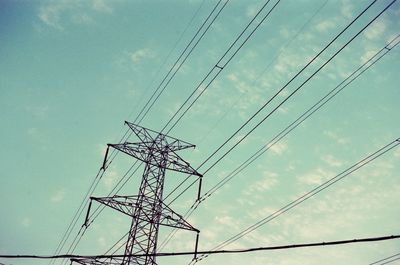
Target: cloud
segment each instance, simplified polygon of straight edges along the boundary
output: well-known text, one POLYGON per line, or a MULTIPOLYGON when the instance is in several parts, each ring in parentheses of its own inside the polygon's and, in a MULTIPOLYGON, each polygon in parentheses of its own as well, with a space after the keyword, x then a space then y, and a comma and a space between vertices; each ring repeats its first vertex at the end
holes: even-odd
POLYGON ((317 168, 313 170, 297 177, 297 180, 301 183, 308 185, 319 185, 321 184, 329 178, 333 177, 334 175, 333 173, 324 169, 320 168, 317 168))
POLYGON ((394 152, 394 157, 399 158, 400 156, 400 149, 396 149, 394 152))
POLYGON ((102 237, 99 237, 97 241, 99 245, 99 246, 104 247, 108 246, 107 245, 107 241, 104 237, 100 236, 102 237))
POLYGON ((76 24, 90 24, 94 22, 93 18, 87 14, 85 13, 79 13, 71 16, 71 21, 72 21, 76 24))
POLYGON ((100 155, 103 159, 104 158, 106 153, 107 147, 107 145, 103 144, 97 144, 96 147, 96 154, 100 155))
POLYGON ((259 10, 260 8, 257 6, 253 4, 253 5, 248 6, 246 10, 246 16, 249 18, 251 18, 255 16, 259 10))
POLYGON ((325 20, 321 22, 316 25, 316 27, 317 31, 322 32, 326 32, 331 29, 335 27, 335 23, 331 20, 325 20))
POLYGON ((345 144, 349 144, 350 140, 339 135, 335 132, 331 131, 324 131, 324 135, 325 135, 329 138, 333 140, 338 144, 344 145, 345 144))
POLYGON ((328 164, 329 166, 334 167, 338 167, 342 166, 343 162, 337 159, 332 155, 326 155, 322 157, 322 160, 328 164))
POLYGON ((342 1, 342 4, 340 12, 341 12, 342 16, 344 16, 346 18, 351 18, 353 15, 353 7, 350 2, 351 1, 345 0, 347 1, 342 1))
POLYGON ((386 26, 385 22, 381 20, 379 20, 372 24, 364 33, 367 39, 372 40, 376 40, 380 38, 383 34, 385 32, 386 26))
POLYGON ((49 108, 48 106, 27 106, 26 105, 25 110, 35 118, 42 119, 46 118, 48 116, 49 108))
POLYGON ((25 217, 20 221, 22 222, 20 222, 23 227, 29 227, 31 224, 31 219, 29 217, 25 217))
POLYGON ((277 155, 280 155, 288 149, 288 147, 286 143, 282 142, 278 142, 278 143, 271 145, 268 146, 271 151, 277 155))
POLYGON ((255 193, 264 192, 271 189, 273 187, 277 184, 277 174, 273 172, 268 171, 264 171, 263 174, 263 179, 260 180, 255 182, 247 188, 244 192, 245 195, 250 195, 255 193))
POLYGON ((375 53, 376 55, 376 51, 372 50, 369 50, 367 51, 361 56, 360 61, 363 65, 366 61, 368 61, 375 53))
POLYGON ((65 191, 64 190, 60 190, 56 192, 51 196, 50 201, 54 203, 56 203, 60 202, 64 199, 65 195, 65 191))
POLYGON ((64 26, 69 23, 78 24, 92 24, 94 21, 93 16, 99 13, 107 13, 109 14, 113 12, 113 9, 108 5, 112 2, 106 2, 102 0, 84 1, 74 0, 60 0, 56 1, 50 1, 40 7, 38 11, 38 17, 41 22, 50 27, 60 30, 64 30, 64 26))
POLYGON ((114 186, 114 184, 117 178, 118 178, 118 174, 117 172, 113 170, 110 170, 106 172, 108 173, 103 177, 103 182, 105 187, 109 190, 111 190, 114 186))
POLYGON ((38 129, 34 127, 32 127, 27 130, 27 134, 31 136, 37 135, 38 131, 38 129))
POLYGON ((61 14, 66 10, 66 6, 63 4, 63 0, 59 2, 52 2, 45 6, 40 7, 39 10, 38 16, 41 21, 47 25, 53 27, 57 29, 62 30, 63 28, 60 23, 61 14))
POLYGON ((150 59, 155 57, 155 55, 153 51, 147 48, 142 48, 144 49, 140 49, 132 53, 130 53, 130 57, 131 61, 137 64, 144 60, 145 59, 150 59))
POLYGON ((114 10, 109 6, 110 1, 107 2, 103 0, 93 0, 92 5, 93 9, 99 12, 110 13, 114 10))

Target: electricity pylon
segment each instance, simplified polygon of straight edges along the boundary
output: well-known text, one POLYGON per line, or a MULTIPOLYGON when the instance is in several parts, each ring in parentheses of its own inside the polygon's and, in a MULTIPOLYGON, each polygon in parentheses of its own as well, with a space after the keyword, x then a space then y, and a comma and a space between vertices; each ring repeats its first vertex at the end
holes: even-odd
MULTIPOLYGON (((108 144, 107 155, 109 147, 115 148, 120 151, 144 162, 145 166, 143 175, 139 190, 138 195, 132 196, 92 197, 91 199, 117 210, 131 217, 132 220, 125 248, 124 254, 122 258, 93 259, 72 259, 72 261, 82 264, 91 264, 95 265, 106 264, 113 264, 127 265, 131 264, 144 265, 156 265, 157 241, 158 237, 159 227, 161 225, 197 232, 196 243, 195 247, 197 252, 198 239, 199 231, 182 218, 183 217, 175 212, 167 205, 163 201, 163 192, 166 169, 201 177, 201 175, 176 153, 176 151, 193 147, 194 145, 134 124, 129 122, 125 122, 139 139, 141 141, 136 143, 127 142, 119 144, 108 144)), ((87 224, 90 208, 90 203, 85 224, 87 224)))

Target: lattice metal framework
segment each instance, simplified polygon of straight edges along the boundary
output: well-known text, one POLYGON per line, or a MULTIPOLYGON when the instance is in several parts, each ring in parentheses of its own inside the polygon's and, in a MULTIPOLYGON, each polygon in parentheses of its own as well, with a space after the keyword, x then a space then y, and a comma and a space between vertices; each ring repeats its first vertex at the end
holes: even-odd
POLYGON ((120 264, 127 265, 131 264, 144 265, 156 265, 156 256, 158 233, 160 225, 183 229, 199 233, 199 231, 192 226, 163 202, 163 194, 165 173, 167 169, 197 176, 202 176, 177 154, 176 151, 188 148, 194 147, 194 145, 134 124, 129 122, 125 122, 139 139, 141 141, 135 143, 127 142, 119 144, 109 144, 108 146, 116 149, 144 162, 145 167, 138 195, 132 196, 119 196, 91 198, 96 201, 110 207, 131 217, 132 221, 125 247, 124 257, 120 259, 110 258, 106 260, 92 259, 73 259, 72 261, 82 264, 90 264, 94 265, 107 264, 120 264), (139 255, 143 254, 146 256, 132 257, 132 255, 139 255))

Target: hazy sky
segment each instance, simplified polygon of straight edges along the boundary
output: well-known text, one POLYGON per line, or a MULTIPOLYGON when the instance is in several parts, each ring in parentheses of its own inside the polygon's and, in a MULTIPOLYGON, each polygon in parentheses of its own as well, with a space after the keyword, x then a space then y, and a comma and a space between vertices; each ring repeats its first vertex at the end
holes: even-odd
MULTIPOLYGON (((218 1, 174 1, 111 1, 95 0, 19 1, 1 0, 0 5, 0 167, 1 216, 0 221, 0 254, 53 254, 93 181, 99 180, 92 196, 106 196, 136 160, 121 153, 113 161, 100 179, 94 179, 102 164, 107 143, 117 143, 126 131, 125 120, 133 121, 218 1)), ((265 1, 230 0, 139 125, 160 131, 195 88, 195 96, 205 91, 171 131, 170 135, 195 144, 195 148, 180 153, 195 169, 292 78, 372 1, 326 0, 281 0, 230 62, 226 60, 261 19, 277 2, 272 0, 219 65, 228 64, 221 70, 214 66, 261 7, 265 1), (201 83, 211 69, 216 78, 207 88, 210 77, 201 83)), ((211 249, 348 168, 363 158, 400 137, 399 115, 400 109, 400 48, 389 46, 379 54, 387 53, 325 105, 199 205, 187 220, 201 231, 199 249, 211 249)), ((398 234, 400 213, 400 148, 394 148, 382 156, 289 211, 224 248, 228 249, 327 241, 398 234)), ((392 1, 378 0, 316 60, 287 86, 210 160, 198 170, 201 174, 266 116, 266 120, 204 176, 203 192, 207 192, 261 147, 270 141, 292 122, 392 40, 400 33, 400 3, 395 3, 303 86, 305 80, 392 1), (294 91, 293 96, 279 106, 294 91)), ((367 264, 400 252, 400 240, 385 242, 245 254, 209 256, 198 264, 367 264)), ((129 230, 130 218, 110 209, 105 209, 90 225, 74 250, 74 254, 103 254, 129 230)), ((193 251, 195 234, 180 230, 162 251, 193 251)), ((176 212, 184 214, 196 200, 197 186, 195 185, 170 205, 176 212)), ((137 195, 143 165, 117 194, 122 195, 137 195)), ((67 253, 84 220, 88 200, 84 200, 85 208, 60 253, 67 253)), ((167 171, 165 186, 165 196, 187 176, 167 171)), ((188 264, 191 257, 165 257, 158 260, 158 264, 188 264)), ((50 263, 36 260, 0 260, 7 265, 50 263)), ((169 202, 196 178, 192 177, 165 201, 169 202)), ((163 241, 172 229, 161 226, 159 242, 163 241)))

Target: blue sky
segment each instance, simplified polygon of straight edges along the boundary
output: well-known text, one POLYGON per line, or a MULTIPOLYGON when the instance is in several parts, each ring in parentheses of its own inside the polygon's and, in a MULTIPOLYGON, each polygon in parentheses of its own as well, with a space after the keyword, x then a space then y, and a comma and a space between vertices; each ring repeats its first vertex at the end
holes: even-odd
MULTIPOLYGON (((0 222, 0 254, 53 254, 67 227, 102 163, 106 144, 118 142, 127 128, 122 124, 126 120, 132 121, 216 3, 212 1, 104 1, 100 0, 4 1, 0 2, 0 98, 1 142, 0 157, 2 172, 0 176, 1 215, 0 222)), ((400 137, 398 118, 400 107, 399 47, 396 47, 342 91, 336 97, 200 205, 188 220, 201 231, 200 249, 210 249, 342 171, 372 152, 400 137)), ((280 3, 171 132, 173 136, 197 145, 196 149, 183 151, 181 155, 196 168, 355 17, 371 1, 294 1, 287 0, 280 3)), ((383 156, 302 204, 225 248, 239 248, 335 240, 398 234, 400 213, 399 148, 395 148, 383 156)), ((204 176, 203 190, 207 191, 311 106, 400 33, 400 4, 396 2, 312 79, 227 156, 204 176)), ((226 6, 140 125, 159 131, 217 61, 265 1, 232 1, 226 6)), ((201 264, 366 264, 399 252, 400 242, 395 241, 347 246, 207 257, 201 264)), ((104 211, 88 229, 76 249, 76 254, 102 254, 129 229, 129 219, 109 209, 104 211)), ((292 83, 218 154, 222 154, 293 91, 342 45, 391 1, 381 0, 375 4, 313 64, 292 83)), ((105 196, 131 166, 133 159, 120 153, 106 171, 92 196, 105 196)), ((195 235, 179 231, 166 247, 165 251, 187 251, 193 248, 195 235)), ((183 214, 194 202, 197 187, 193 187, 171 205, 176 211, 183 214)), ((118 194, 124 195, 137 193, 142 167, 118 194)), ((184 179, 184 175, 168 172, 165 183, 167 192, 184 179)), ((159 264, 187 264, 191 258, 159 258, 159 264)), ((4 264, 39 264, 43 261, 25 260, 0 260, 4 264)), ((82 215, 72 234, 73 238, 84 220, 82 215)), ((161 242, 170 230, 163 228, 160 237, 161 242)), ((200 172, 212 164, 211 160, 200 172)))

